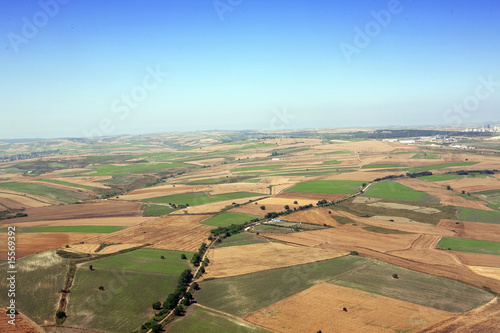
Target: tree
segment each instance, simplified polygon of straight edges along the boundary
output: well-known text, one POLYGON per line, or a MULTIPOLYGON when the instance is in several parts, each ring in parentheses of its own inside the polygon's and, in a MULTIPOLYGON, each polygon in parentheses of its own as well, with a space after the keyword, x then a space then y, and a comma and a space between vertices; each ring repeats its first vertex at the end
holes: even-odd
POLYGON ((393 275, 392 273, 392 277, 395 279, 398 279, 399 278, 398 274, 394 273, 393 275))
POLYGON ((196 282, 195 281, 192 285, 192 288, 195 290, 199 290, 200 288, 198 283, 196 282))
POLYGON ((265 210, 265 206, 263 205, 261 206, 260 207, 261 210, 265 210))
POLYGON ((464 195, 466 193, 465 190, 462 190, 462 194, 464 195))
POLYGON ((298 204, 298 202, 296 201, 292 202, 295 204, 298 204))
POLYGON ((185 254, 181 254, 181 259, 187 259, 186 255, 185 254))
POLYGON ((360 254, 356 251, 350 251, 350 253, 348 254, 353 255, 358 255, 360 254))
POLYGON ((154 324, 151 328, 152 332, 156 333, 161 331, 162 330, 162 326, 159 324, 154 324))
POLYGON ((289 210, 290 206, 289 208, 289 205, 285 205, 284 208, 287 210, 289 210))
POLYGON ((90 266, 89 264, 89 268, 92 272, 94 269, 92 263, 90 266))
POLYGON ((104 287, 103 286, 99 286, 98 288, 100 291, 104 291, 104 287))
POLYGON ((176 306, 173 313, 174 313, 175 316, 181 316, 183 312, 183 307, 181 306, 176 306))
POLYGON ((447 190, 451 190, 451 186, 449 185, 447 185, 447 190))
POLYGON ((152 308, 156 310, 160 310, 162 308, 161 303, 160 301, 157 301, 152 304, 152 308))
POLYGON ((66 317, 66 315, 64 311, 59 310, 58 312, 57 310, 56 316, 58 319, 62 319, 62 318, 66 317))
POLYGON ((348 311, 346 307, 343 307, 343 311, 346 312, 348 311))
POLYGON ((165 259, 165 257, 163 255, 159 258, 161 259, 165 259))

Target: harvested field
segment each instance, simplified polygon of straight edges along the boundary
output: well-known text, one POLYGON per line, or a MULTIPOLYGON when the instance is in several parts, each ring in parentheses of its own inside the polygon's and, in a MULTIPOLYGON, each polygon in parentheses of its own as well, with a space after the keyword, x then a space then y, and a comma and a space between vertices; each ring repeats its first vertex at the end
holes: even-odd
POLYGON ((206 185, 187 185, 178 184, 174 185, 167 185, 152 187, 141 189, 135 190, 131 192, 126 195, 120 197, 121 199, 126 200, 142 200, 157 197, 166 196, 184 193, 201 192, 205 191, 209 191, 211 189, 206 185))
POLYGON ((416 206, 403 204, 394 203, 386 202, 375 202, 367 205, 371 206, 392 209, 411 210, 419 213, 428 214, 433 214, 438 213, 441 211, 439 209, 433 208, 416 206))
POLYGON ((206 278, 236 276, 281 267, 291 266, 301 264, 338 257, 348 253, 342 252, 305 247, 281 244, 282 243, 265 243, 246 245, 234 247, 223 247, 210 250, 208 256, 211 264, 207 266, 207 274, 202 277, 206 278))
POLYGON ((358 290, 335 285, 323 282, 272 305, 244 317, 248 321, 276 332, 303 332, 319 330, 326 332, 395 332, 399 331, 412 332, 442 321, 451 317, 452 313, 358 290), (322 307, 318 312, 318 305, 322 307), (348 311, 343 311, 344 306, 348 311))
MULTIPOLYGON (((102 235, 94 233, 82 233, 74 232, 62 233, 58 232, 56 233, 34 233, 16 234, 16 257, 21 258, 28 255, 56 248, 63 247, 68 244, 76 243, 102 235)), ((6 233, 1 233, 2 241, 0 241, 0 248, 6 248, 6 242, 7 238, 6 233)), ((7 251, 3 251, 0 255, 0 259, 7 259, 7 251)))
POLYGON ((410 247, 413 241, 420 236, 412 234, 382 234, 370 232, 363 229, 359 226, 345 225, 340 228, 328 229, 287 234, 267 234, 261 233, 262 236, 295 244, 333 249, 343 251, 349 251, 355 248, 365 248, 383 252, 401 249, 406 249, 410 247))
POLYGON ((24 209, 29 207, 15 200, 8 198, 4 198, 0 197, 0 204, 4 211, 5 210, 7 209, 4 207, 7 207, 11 209, 24 209))
POLYGON ((498 255, 488 254, 475 253, 457 252, 453 252, 454 255, 459 258, 462 263, 469 266, 479 266, 496 267, 500 268, 500 258, 498 255))
POLYGON ((99 188, 109 188, 109 186, 107 186, 102 183, 100 183, 100 181, 104 181, 109 179, 112 177, 110 176, 90 176, 88 177, 51 177, 51 179, 69 182, 85 186, 87 186, 99 188))
POLYGON ((295 212, 290 214, 283 217, 283 220, 298 222, 303 222, 321 225, 325 224, 329 226, 339 226, 339 224, 328 212, 329 210, 325 208, 316 208, 295 212))
MULTIPOLYGON (((283 198, 288 199, 297 200, 302 200, 306 201, 309 203, 315 203, 320 200, 327 199, 325 200, 334 201, 339 200, 344 198, 348 195, 342 194, 332 194, 312 193, 285 192, 274 198, 278 198, 283 199, 283 198)), ((303 205, 300 202, 299 202, 299 205, 303 205)))
POLYGON ((18 203, 23 206, 28 207, 42 207, 49 206, 53 204, 57 204, 57 202, 49 200, 48 199, 32 195, 27 196, 21 193, 20 194, 16 194, 10 190, 8 194, 2 190, 0 190, 0 198, 7 199, 11 200, 18 203))
POLYGON ((0 317, 0 332, 19 333, 38 333, 38 331, 31 323, 27 321, 23 315, 17 314, 15 318, 15 325, 9 324, 10 318, 5 315, 7 309, 4 307, 0 307, 0 311, 2 314, 0 317))
POLYGON ((409 223, 420 223, 420 222, 412 220, 408 218, 396 216, 373 216, 372 218, 374 219, 394 222, 409 223))
POLYGON ((500 224, 495 224, 475 222, 468 222, 449 220, 442 220, 438 225, 439 228, 450 230, 455 230, 455 235, 456 237, 472 239, 493 241, 500 242, 500 224))
POLYGON ((471 270, 480 275, 486 276, 495 279, 500 280, 500 267, 494 267, 476 266, 468 266, 471 270))
POLYGON ((105 247, 101 250, 97 252, 95 251, 100 247, 101 243, 85 243, 83 244, 74 244, 70 245, 69 250, 82 253, 97 254, 109 254, 119 252, 119 251, 135 247, 142 245, 141 243, 131 243, 127 244, 127 243, 115 245, 110 245, 105 247))
MULTIPOLYGON (((103 202, 53 206, 48 207, 30 208, 25 211, 28 215, 27 217, 17 218, 15 219, 15 223, 40 221, 48 221, 74 219, 103 218, 124 216, 133 217, 141 217, 141 212, 140 208, 142 204, 137 202, 115 201, 108 200, 103 202)), ((2 224, 6 224, 4 220, 2 224)), ((8 223, 12 224, 12 220, 8 223)))
POLYGON ((458 180, 444 181, 440 182, 440 184, 449 185, 455 190, 460 192, 463 190, 471 193, 491 190, 495 190, 500 189, 500 180, 495 178, 489 177, 487 178, 466 178, 458 180))
MULTIPOLYGON (((246 203, 250 200, 256 200, 262 197, 250 197, 248 198, 234 199, 216 202, 195 206, 190 206, 184 209, 179 210, 171 213, 173 215, 178 214, 183 215, 185 210, 190 214, 204 214, 217 213, 226 207, 231 206, 233 202, 241 205, 242 204, 246 203)), ((241 206, 241 208, 246 207, 246 206, 241 206)), ((253 204, 248 204, 251 205, 253 204)))
POLYGON ((451 318, 439 323, 426 328, 420 333, 497 333, 500 326, 500 302, 497 297, 490 302, 482 306, 460 315, 451 318))
POLYGON ((22 228, 26 227, 49 226, 123 226, 127 227, 137 225, 146 221, 152 220, 152 217, 106 217, 102 218, 94 218, 74 219, 52 220, 47 220, 32 222, 17 222, 17 220, 9 220, 17 226, 22 228))
POLYGON ((175 250, 196 252, 200 246, 202 242, 206 241, 213 227, 200 225, 200 222, 211 217, 213 215, 170 215, 162 217, 146 222, 139 226, 136 226, 120 231, 89 240, 90 243, 127 244, 133 243, 144 244, 152 244, 151 247, 161 249, 175 250))
POLYGON ((443 182, 428 182, 415 178, 406 178, 404 179, 399 179, 398 182, 399 183, 412 188, 418 191, 423 191, 440 199, 441 204, 451 206, 455 206, 466 207, 476 209, 489 210, 493 210, 487 206, 485 202, 477 200, 468 200, 455 194, 454 192, 446 189, 446 185, 440 184, 443 182))

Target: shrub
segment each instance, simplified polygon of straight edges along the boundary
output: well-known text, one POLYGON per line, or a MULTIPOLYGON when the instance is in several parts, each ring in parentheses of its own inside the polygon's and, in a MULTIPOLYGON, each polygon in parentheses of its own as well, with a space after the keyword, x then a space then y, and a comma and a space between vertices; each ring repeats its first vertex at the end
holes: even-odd
POLYGON ((160 301, 157 301, 152 304, 152 308, 156 310, 160 310, 162 308, 161 303, 160 301))
POLYGON ((65 317, 66 317, 66 315, 64 311, 59 310, 58 312, 57 310, 56 317, 60 319, 61 319, 65 317))
POLYGON ((350 251, 350 253, 348 254, 353 255, 358 255, 360 254, 356 251, 350 251))

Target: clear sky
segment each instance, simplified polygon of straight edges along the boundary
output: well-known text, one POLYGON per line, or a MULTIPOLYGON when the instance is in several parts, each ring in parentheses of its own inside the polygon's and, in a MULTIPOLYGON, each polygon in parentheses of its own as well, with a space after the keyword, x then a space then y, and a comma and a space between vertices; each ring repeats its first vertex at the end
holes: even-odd
POLYGON ((452 0, 351 1, 271 0, 22 0, 3 0, 0 15, 0 138, 67 137, 144 133, 177 130, 310 128, 411 125, 451 125, 500 120, 500 4, 495 0, 462 1, 452 0))

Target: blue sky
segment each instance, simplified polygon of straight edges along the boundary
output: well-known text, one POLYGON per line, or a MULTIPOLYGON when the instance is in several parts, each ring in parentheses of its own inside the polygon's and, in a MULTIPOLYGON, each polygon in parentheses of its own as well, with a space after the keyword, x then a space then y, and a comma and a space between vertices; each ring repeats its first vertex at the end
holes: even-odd
POLYGON ((4 0, 0 18, 1 43, 0 48, 0 138, 65 137, 145 133, 176 130, 257 129, 437 125, 450 125, 497 121, 500 108, 500 5, 494 0, 466 1, 385 1, 229 0, 202 1, 188 0, 129 1, 123 0, 50 0, 32 1, 4 0))

